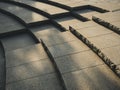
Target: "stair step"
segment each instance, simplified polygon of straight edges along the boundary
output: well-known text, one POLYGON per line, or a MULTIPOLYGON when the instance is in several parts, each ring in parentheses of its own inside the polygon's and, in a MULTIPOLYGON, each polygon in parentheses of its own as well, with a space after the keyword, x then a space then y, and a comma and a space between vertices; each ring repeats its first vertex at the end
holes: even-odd
POLYGON ((9 32, 16 31, 26 28, 24 26, 20 24, 17 20, 15 20, 8 16, 4 14, 0 13, 0 24, 1 22, 0 27, 0 34, 8 33, 9 32), (11 23, 10 24, 10 22, 11 22, 11 23), (4 24, 3 25, 3 23, 4 23, 4 24))
POLYGON ((37 22, 45 20, 47 20, 47 18, 39 14, 25 8, 17 6, 17 5, 10 4, 1 2, 0 4, 0 8, 2 8, 2 9, 7 11, 11 13, 16 15, 28 24, 37 22))
MULTIPOLYGON (((25 1, 25 0, 21 0, 16 2, 17 2, 23 3, 27 5, 28 5, 43 11, 42 10, 45 11, 46 13, 49 13, 49 14, 53 15, 53 14, 60 14, 61 13, 69 12, 67 10, 62 9, 58 7, 56 7, 45 3, 39 2, 38 1, 32 1, 33 0, 25 1)), ((15 0, 16 1, 16 0, 15 0)))
POLYGON ((82 70, 69 73, 64 74, 63 76, 67 89, 70 90, 76 89, 77 90, 101 90, 101 89, 104 90, 119 90, 120 88, 120 79, 116 76, 114 74, 106 65, 101 65, 96 67, 90 68, 89 68, 82 70))
POLYGON ((35 45, 31 45, 31 46, 18 49, 12 51, 6 52, 6 67, 11 67, 19 65, 33 61, 36 61, 42 59, 47 59, 48 57, 43 48, 41 44, 37 44, 35 45))
POLYGON ((27 46, 35 44, 35 41, 34 40, 29 34, 25 33, 19 33, 21 34, 12 35, 1 39, 2 42, 5 49, 5 51, 9 51, 14 50, 20 48, 27 47, 27 46))

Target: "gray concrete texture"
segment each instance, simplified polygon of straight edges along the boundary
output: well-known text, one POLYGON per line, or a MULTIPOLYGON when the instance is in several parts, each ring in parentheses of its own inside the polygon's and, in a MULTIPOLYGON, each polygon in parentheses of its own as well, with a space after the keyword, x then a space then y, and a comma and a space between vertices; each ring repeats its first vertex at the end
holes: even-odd
POLYGON ((24 25, 20 23, 20 21, 8 15, 0 13, 0 40, 4 46, 0 45, 0 90, 4 90, 4 85, 6 85, 6 90, 120 90, 120 78, 105 64, 101 58, 96 55, 92 50, 73 34, 69 30, 69 26, 73 27, 77 32, 81 34, 85 37, 98 48, 116 65, 120 68, 120 35, 105 27, 93 21, 91 17, 96 17, 108 22, 117 27, 120 27, 120 20, 119 16, 120 12, 120 0, 60 0, 48 0, 48 2, 52 4, 45 3, 41 0, 40 1, 32 0, 12 0, 14 1, 31 6, 31 8, 12 4, 5 2, 0 2, 0 8, 15 15, 25 22, 24 25), (87 8, 87 9, 74 10, 73 8, 78 7, 84 6, 89 5, 101 8, 110 11, 105 13, 101 13, 96 10, 87 8), (39 11, 44 11, 50 17, 46 17, 38 13, 34 10, 31 9, 35 7, 39 11), (90 20, 84 22, 76 18, 81 18, 80 15, 90 20), (64 5, 60 7, 50 2, 52 1, 64 5), (36 22, 42 22, 46 20, 52 20, 45 24, 39 23, 36 24, 36 22), (77 16, 72 15, 67 12, 73 11, 77 16), (60 25, 67 30, 61 33, 62 28, 58 25, 60 25), (56 18, 48 18, 53 16, 56 15, 56 18), (41 38, 45 45, 45 47, 41 42, 41 38), (29 24, 33 24, 36 26, 29 26, 29 24), (64 14, 62 13, 68 13, 69 15, 64 14), (66 5, 70 9, 66 8, 66 5), (38 41, 36 44, 36 38, 38 41), (4 79, 6 81, 4 84, 4 79))
POLYGON ((25 8, 14 5, 13 5, 6 3, 2 3, 1 1, 0 5, 0 9, 1 7, 2 9, 14 14, 19 17, 24 21, 27 23, 32 23, 40 21, 47 20, 47 18, 37 13, 32 11, 25 8))

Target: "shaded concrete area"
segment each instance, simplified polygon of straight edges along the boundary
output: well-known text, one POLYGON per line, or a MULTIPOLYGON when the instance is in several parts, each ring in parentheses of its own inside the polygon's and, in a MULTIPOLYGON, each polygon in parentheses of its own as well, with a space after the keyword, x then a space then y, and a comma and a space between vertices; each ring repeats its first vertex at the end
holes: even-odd
POLYGON ((0 40, 0 90, 4 89, 5 87, 5 56, 4 58, 5 54, 4 56, 5 52, 4 54, 4 49, 2 44, 0 40))
POLYGON ((63 26, 67 29, 69 29, 69 25, 80 23, 83 22, 71 16, 67 16, 69 17, 59 18, 61 19, 55 19, 55 21, 59 23, 59 24, 63 26))
POLYGON ((1 40, 0 49, 0 90, 120 90, 120 78, 113 69, 119 66, 117 69, 120 75, 120 35, 116 32, 106 26, 109 26, 107 23, 105 27, 102 23, 97 22, 103 20, 106 22, 109 22, 110 24, 119 28, 119 19, 120 21, 119 14, 119 9, 120 1, 116 0, 112 1, 113 0, 48 0, 50 1, 44 0, 12 0, 15 2, 1 1, 0 3, 0 17, 1 21, 0 30, 0 42, 1 40), (109 58, 108 61, 110 60, 114 63, 111 64, 113 68, 112 68, 107 64, 112 62, 105 63, 104 58, 109 58), (69 26, 73 27, 77 33, 76 34, 72 33, 69 26), (102 52, 101 55, 106 56, 102 58, 96 52, 102 52), (9 12, 2 14, 1 12, 5 11, 9 12), (93 44, 98 48, 92 48, 93 44), (91 44, 92 46, 88 45, 84 41, 91 44), (97 50, 95 53, 93 49, 97 50))
POLYGON ((9 4, 7 3, 1 2, 0 4, 0 8, 2 8, 2 9, 12 13, 16 15, 26 22, 27 24, 41 21, 43 20, 47 20, 47 18, 39 14, 29 10, 25 8, 14 5, 9 4))
POLYGON ((41 89, 46 90, 50 88, 52 88, 52 90, 57 90, 55 89, 62 90, 62 88, 60 84, 58 79, 57 78, 56 73, 50 60, 46 54, 41 44, 36 44, 38 45, 33 45, 29 47, 18 49, 11 51, 7 52, 6 55, 6 70, 7 68, 6 73, 6 90, 14 90, 18 89, 27 90, 36 90, 41 89))
POLYGON ((13 35, 3 38, 1 39, 3 40, 1 40, 3 44, 6 51, 14 50, 19 48, 26 47, 29 45, 31 45, 35 44, 35 42, 33 38, 27 33, 22 33, 20 34, 13 35))
POLYGON ((26 28, 24 26, 20 24, 17 20, 13 19, 7 15, 0 13, 0 34, 1 34, 14 31, 20 30, 26 28), (10 22, 12 23, 9 23, 10 22), (4 23, 4 24, 3 25, 3 23, 4 23))

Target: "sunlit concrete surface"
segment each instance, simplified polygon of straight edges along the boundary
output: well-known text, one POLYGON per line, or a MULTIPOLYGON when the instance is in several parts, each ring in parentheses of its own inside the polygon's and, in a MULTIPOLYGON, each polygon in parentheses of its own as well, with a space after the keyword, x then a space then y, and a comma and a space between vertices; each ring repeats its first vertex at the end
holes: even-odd
POLYGON ((44 11, 52 15, 52 14, 56 14, 68 12, 67 10, 62 9, 58 7, 57 7, 47 4, 40 2, 32 0, 14 0, 14 1, 23 3, 27 5, 29 5, 36 8, 44 11))
POLYGON ((120 90, 120 0, 0 0, 0 90, 120 90))

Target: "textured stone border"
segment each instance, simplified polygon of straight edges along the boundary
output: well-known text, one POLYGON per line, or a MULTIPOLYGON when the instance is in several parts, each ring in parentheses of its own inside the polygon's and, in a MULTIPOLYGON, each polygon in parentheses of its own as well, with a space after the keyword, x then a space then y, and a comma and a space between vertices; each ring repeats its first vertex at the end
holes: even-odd
MULTIPOLYGON (((5 50, 3 45, 1 41, 0 40, 0 44, 2 48, 3 55, 3 59, 4 59, 2 68, 3 70, 2 69, 3 73, 1 73, 1 77, 0 78, 3 80, 1 81, 0 82, 0 90, 6 90, 6 63, 5 50)), ((0 66, 0 68, 1 68, 1 67, 0 66)))
POLYGON ((104 26, 105 27, 111 30, 120 35, 120 28, 116 27, 118 26, 112 25, 112 24, 101 19, 94 16, 91 18, 97 23, 104 26))
POLYGON ((54 58, 50 52, 48 48, 45 44, 41 38, 41 43, 45 51, 53 64, 54 67, 57 73, 58 77, 60 81, 61 87, 62 85, 63 90, 67 90, 64 79, 63 80, 62 74, 59 69, 59 68, 56 63, 54 59, 54 58))
POLYGON ((72 33, 84 43, 94 52, 104 61, 104 63, 108 65, 111 70, 120 78, 120 71, 119 67, 112 62, 104 53, 93 44, 85 37, 75 30, 75 29, 70 26, 69 25, 69 29, 71 33, 72 33))

